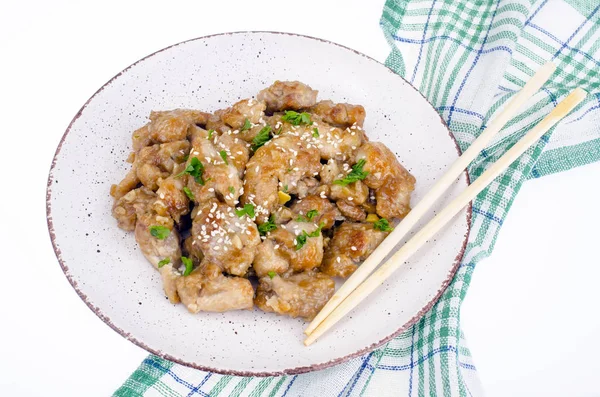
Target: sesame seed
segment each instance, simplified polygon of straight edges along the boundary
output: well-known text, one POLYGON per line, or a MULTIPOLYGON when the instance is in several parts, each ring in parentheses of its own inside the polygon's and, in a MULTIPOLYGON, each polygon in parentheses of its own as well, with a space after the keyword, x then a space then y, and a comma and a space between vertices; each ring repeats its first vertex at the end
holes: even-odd
POLYGON ((209 188, 208 190, 209 192, 213 192, 216 190, 213 188, 209 188))
POLYGON ((219 246, 215 246, 212 248, 216 251, 220 250, 220 247, 219 246))
POLYGON ((340 263, 341 262, 341 258, 338 256, 336 259, 337 263, 340 263))
POLYGON ((353 251, 357 251, 357 248, 354 246, 352 246, 351 249, 353 251))
POLYGON ((353 201, 353 197, 348 197, 349 202, 350 201, 353 201))

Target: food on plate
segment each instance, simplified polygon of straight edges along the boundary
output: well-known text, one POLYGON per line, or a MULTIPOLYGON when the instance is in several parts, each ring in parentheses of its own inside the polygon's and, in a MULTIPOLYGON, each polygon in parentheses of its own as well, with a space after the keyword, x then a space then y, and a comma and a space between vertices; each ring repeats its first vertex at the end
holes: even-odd
POLYGON ((151 112, 148 123, 132 133, 132 152, 127 160, 133 165, 121 182, 110 187, 114 202, 112 212, 120 229, 133 232, 142 254, 160 273, 166 297, 173 303, 181 302, 190 312, 220 312, 257 307, 264 311, 311 320, 335 292, 334 277, 348 278, 393 229, 393 225, 410 211, 410 198, 416 180, 383 143, 369 141, 363 127, 366 113, 363 106, 316 99, 319 92, 298 81, 278 81, 252 98, 239 101, 229 108, 210 113, 184 109, 151 112))

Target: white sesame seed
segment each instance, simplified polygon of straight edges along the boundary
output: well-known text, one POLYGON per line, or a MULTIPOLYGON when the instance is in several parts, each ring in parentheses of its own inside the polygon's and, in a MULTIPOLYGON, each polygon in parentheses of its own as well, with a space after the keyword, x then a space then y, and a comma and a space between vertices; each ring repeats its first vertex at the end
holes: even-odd
POLYGON ((357 248, 354 246, 352 246, 351 249, 353 251, 357 251, 357 248))
POLYGON ((216 190, 213 188, 209 188, 208 190, 209 192, 213 192, 216 190))
POLYGON ((220 250, 220 247, 219 246, 215 246, 212 248, 216 251, 220 250))
POLYGON ((341 262, 341 258, 338 256, 336 259, 337 263, 340 263, 341 262))
POLYGON ((348 201, 353 201, 353 197, 348 197, 348 201))

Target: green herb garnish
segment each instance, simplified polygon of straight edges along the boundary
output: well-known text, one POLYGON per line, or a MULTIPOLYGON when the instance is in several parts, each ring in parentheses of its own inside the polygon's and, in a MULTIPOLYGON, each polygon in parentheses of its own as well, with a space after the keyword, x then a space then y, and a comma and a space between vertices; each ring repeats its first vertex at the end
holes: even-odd
POLYGON ((182 261, 185 266, 185 272, 184 270, 183 276, 187 276, 192 272, 193 268, 193 262, 191 259, 184 256, 182 256, 181 259, 182 261))
POLYGON ((317 237, 321 235, 321 231, 324 226, 324 224, 322 221, 319 225, 319 227, 314 231, 307 235, 310 237, 317 237))
POLYGON ((308 235, 304 230, 301 234, 296 237, 296 243, 295 248, 296 250, 300 250, 306 243, 308 236, 308 235))
POLYGON ((255 151, 262 146, 271 139, 270 133, 271 131, 271 127, 269 126, 264 126, 259 132, 253 140, 252 150, 255 151))
POLYGON ((170 258, 165 258, 158 262, 158 268, 160 268, 164 266, 165 265, 170 263, 170 258))
POLYGON ((373 228, 384 232, 392 231, 393 229, 394 228, 390 227, 388 220, 384 218, 382 218, 377 221, 373 223, 373 228))
POLYGON ((183 186, 183 191, 190 200, 194 201, 195 199, 195 197, 192 191, 186 186, 184 188, 183 186))
POLYGON ((268 220, 268 221, 258 225, 258 230, 260 234, 261 235, 265 235, 269 232, 274 231, 277 227, 277 226, 274 221, 274 217, 275 216, 271 215, 268 220))
POLYGON ((213 132, 214 134, 215 130, 211 129, 209 130, 208 131, 208 139, 211 140, 212 138, 213 132))
POLYGON ((252 123, 246 118, 243 125, 240 130, 241 131, 250 130, 248 129, 252 128, 252 123))
POLYGON ((229 165, 227 158, 227 152, 225 150, 221 150, 219 153, 221 158, 222 158, 226 165, 229 165))
POLYGON ((270 278, 273 279, 276 275, 277 277, 277 273, 273 271, 270 271, 267 273, 270 278))
POLYGON ((302 215, 299 215, 296 219, 297 222, 308 222, 308 219, 302 215))
POLYGON ((247 205, 246 203, 242 209, 236 209, 235 211, 237 216, 241 218, 245 215, 248 215, 250 218, 254 218, 255 214, 254 207, 253 205, 248 203, 247 205))
POLYGON ((204 166, 198 158, 194 157, 190 160, 190 164, 185 168, 185 170, 175 176, 176 178, 181 176, 185 174, 188 174, 194 178, 196 182, 203 186, 206 182, 203 180, 202 175, 204 171, 204 166))
POLYGON ((162 240, 168 237, 170 233, 170 229, 164 226, 158 225, 154 225, 156 226, 151 226, 149 229, 152 236, 158 239, 162 240))
POLYGON ((311 118, 309 113, 304 112, 300 113, 293 111, 286 111, 284 116, 282 116, 282 120, 287 122, 293 125, 310 124, 312 124, 311 118))
POLYGON ((307 232, 303 230, 301 234, 296 237, 296 243, 295 248, 296 250, 300 250, 306 243, 308 238, 311 237, 317 237, 321 235, 321 231, 325 223, 321 223, 317 229, 310 233, 307 233, 307 232))
POLYGON ((314 127, 316 128, 313 128, 313 131, 312 136, 316 138, 320 136, 318 128, 314 127))
POLYGON ((313 218, 318 215, 318 211, 314 209, 309 211, 308 211, 306 215, 309 221, 313 218))
POLYGON ((283 188, 283 192, 287 193, 288 191, 288 185, 284 185, 283 188))
POLYGON ((234 194, 235 192, 235 190, 233 186, 229 186, 228 190, 229 190, 230 193, 234 194))
POLYGON ((334 180, 334 184, 345 186, 356 181, 365 179, 370 172, 364 171, 363 172, 363 168, 366 162, 363 158, 356 163, 356 164, 352 166, 352 171, 347 174, 345 178, 338 180, 334 180))

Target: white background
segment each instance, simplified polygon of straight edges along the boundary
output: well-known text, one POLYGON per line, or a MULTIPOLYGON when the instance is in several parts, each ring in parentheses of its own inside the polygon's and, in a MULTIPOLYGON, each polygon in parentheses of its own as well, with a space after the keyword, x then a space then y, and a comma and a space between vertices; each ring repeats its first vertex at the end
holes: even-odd
MULTIPOLYGON (((69 122, 84 102, 107 80, 138 59, 168 45, 191 38, 219 32, 246 30, 275 30, 308 34, 341 43, 383 61, 389 51, 378 24, 384 0, 307 1, 296 3, 278 1, 166 2, 96 2, 38 1, 4 2, 0 5, 0 132, 4 139, 1 147, 0 242, 3 271, 0 280, 0 396, 109 396, 145 358, 146 352, 119 336, 94 315, 78 297, 61 272, 51 247, 45 222, 45 190, 47 174, 56 145, 69 122)), ((600 163, 526 183, 505 222, 492 257, 477 265, 462 313, 462 323, 485 390, 489 396, 599 396, 600 317, 597 313, 600 246, 598 237, 600 186, 600 163)))

